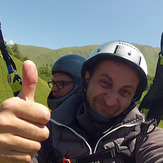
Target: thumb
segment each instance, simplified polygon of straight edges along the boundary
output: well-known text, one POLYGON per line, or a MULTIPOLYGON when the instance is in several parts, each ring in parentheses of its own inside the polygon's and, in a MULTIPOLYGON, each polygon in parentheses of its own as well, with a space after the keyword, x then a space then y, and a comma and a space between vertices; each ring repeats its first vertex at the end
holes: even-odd
POLYGON ((38 75, 36 66, 32 61, 28 60, 26 60, 25 62, 24 60, 23 67, 23 80, 22 89, 19 95, 19 97, 25 100, 30 99, 28 100, 34 101, 34 97, 37 84, 38 79, 38 75))

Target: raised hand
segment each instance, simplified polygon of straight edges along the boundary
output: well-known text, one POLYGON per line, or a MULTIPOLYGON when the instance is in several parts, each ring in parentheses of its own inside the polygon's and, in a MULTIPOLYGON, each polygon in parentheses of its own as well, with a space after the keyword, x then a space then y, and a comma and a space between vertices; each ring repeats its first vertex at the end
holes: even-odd
POLYGON ((34 63, 30 61, 25 61, 23 65, 23 83, 22 90, 19 95, 19 97, 14 97, 6 100, 1 104, 0 117, 0 162, 5 163, 23 163, 30 162, 33 156, 41 147, 40 142, 47 139, 49 135, 49 131, 45 125, 49 121, 50 117, 50 113, 47 107, 38 103, 34 102, 34 96, 38 78, 37 71, 36 67, 34 63))

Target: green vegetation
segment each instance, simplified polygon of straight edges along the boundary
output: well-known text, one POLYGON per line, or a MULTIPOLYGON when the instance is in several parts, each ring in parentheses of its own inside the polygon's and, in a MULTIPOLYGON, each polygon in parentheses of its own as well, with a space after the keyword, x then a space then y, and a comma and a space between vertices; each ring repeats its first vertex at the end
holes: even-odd
POLYGON ((51 68, 47 66, 43 66, 38 68, 38 72, 39 78, 40 76, 43 80, 47 81, 50 81, 51 79, 51 74, 52 76, 51 69, 51 68))
MULTIPOLYGON (((28 59, 28 57, 27 56, 23 56, 19 50, 18 46, 19 45, 15 44, 11 47, 10 51, 10 55, 12 55, 23 62, 24 61, 28 59)), ((9 50, 9 47, 8 48, 9 50)))
POLYGON ((163 128, 163 120, 161 120, 158 126, 158 127, 163 128))
POLYGON ((66 55, 67 54, 77 54, 81 55, 85 57, 89 57, 88 56, 98 45, 85 46, 81 47, 71 47, 58 49, 54 50, 46 48, 40 47, 28 46, 20 45, 18 44, 19 49, 21 53, 25 56, 26 56, 31 60, 36 63, 37 66, 39 67, 43 66, 47 66, 51 67, 57 59, 58 59, 62 56, 66 55))
MULTIPOLYGON (((0 96, 0 105, 2 102, 3 101, 8 98, 13 97, 13 94, 11 89, 7 81, 7 74, 8 74, 6 66, 4 61, 2 57, 0 57, 0 93, 1 91, 0 96)), ((36 89, 35 100, 35 101, 45 105, 47 105, 47 97, 50 91, 50 90, 46 82, 40 78, 38 80, 38 84, 36 89)), ((22 62, 16 58, 12 56, 12 58, 14 61, 17 67, 17 71, 21 78, 22 78, 22 62)))

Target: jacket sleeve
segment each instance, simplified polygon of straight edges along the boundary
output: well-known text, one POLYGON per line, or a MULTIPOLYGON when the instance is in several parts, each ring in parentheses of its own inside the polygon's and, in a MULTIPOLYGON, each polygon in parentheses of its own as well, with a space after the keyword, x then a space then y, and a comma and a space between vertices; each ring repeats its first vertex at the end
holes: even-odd
POLYGON ((162 163, 163 161, 163 129, 159 128, 157 128, 152 132, 147 136, 148 137, 142 138, 137 139, 136 147, 135 150, 135 157, 136 163, 162 163))

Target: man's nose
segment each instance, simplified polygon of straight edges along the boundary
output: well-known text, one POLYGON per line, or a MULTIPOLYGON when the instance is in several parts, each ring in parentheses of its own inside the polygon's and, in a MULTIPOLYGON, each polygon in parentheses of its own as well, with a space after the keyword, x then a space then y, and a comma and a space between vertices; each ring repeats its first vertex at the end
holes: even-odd
POLYGON ((104 97, 106 105, 109 107, 116 105, 118 101, 118 92, 116 90, 110 89, 112 90, 108 90, 104 97))

